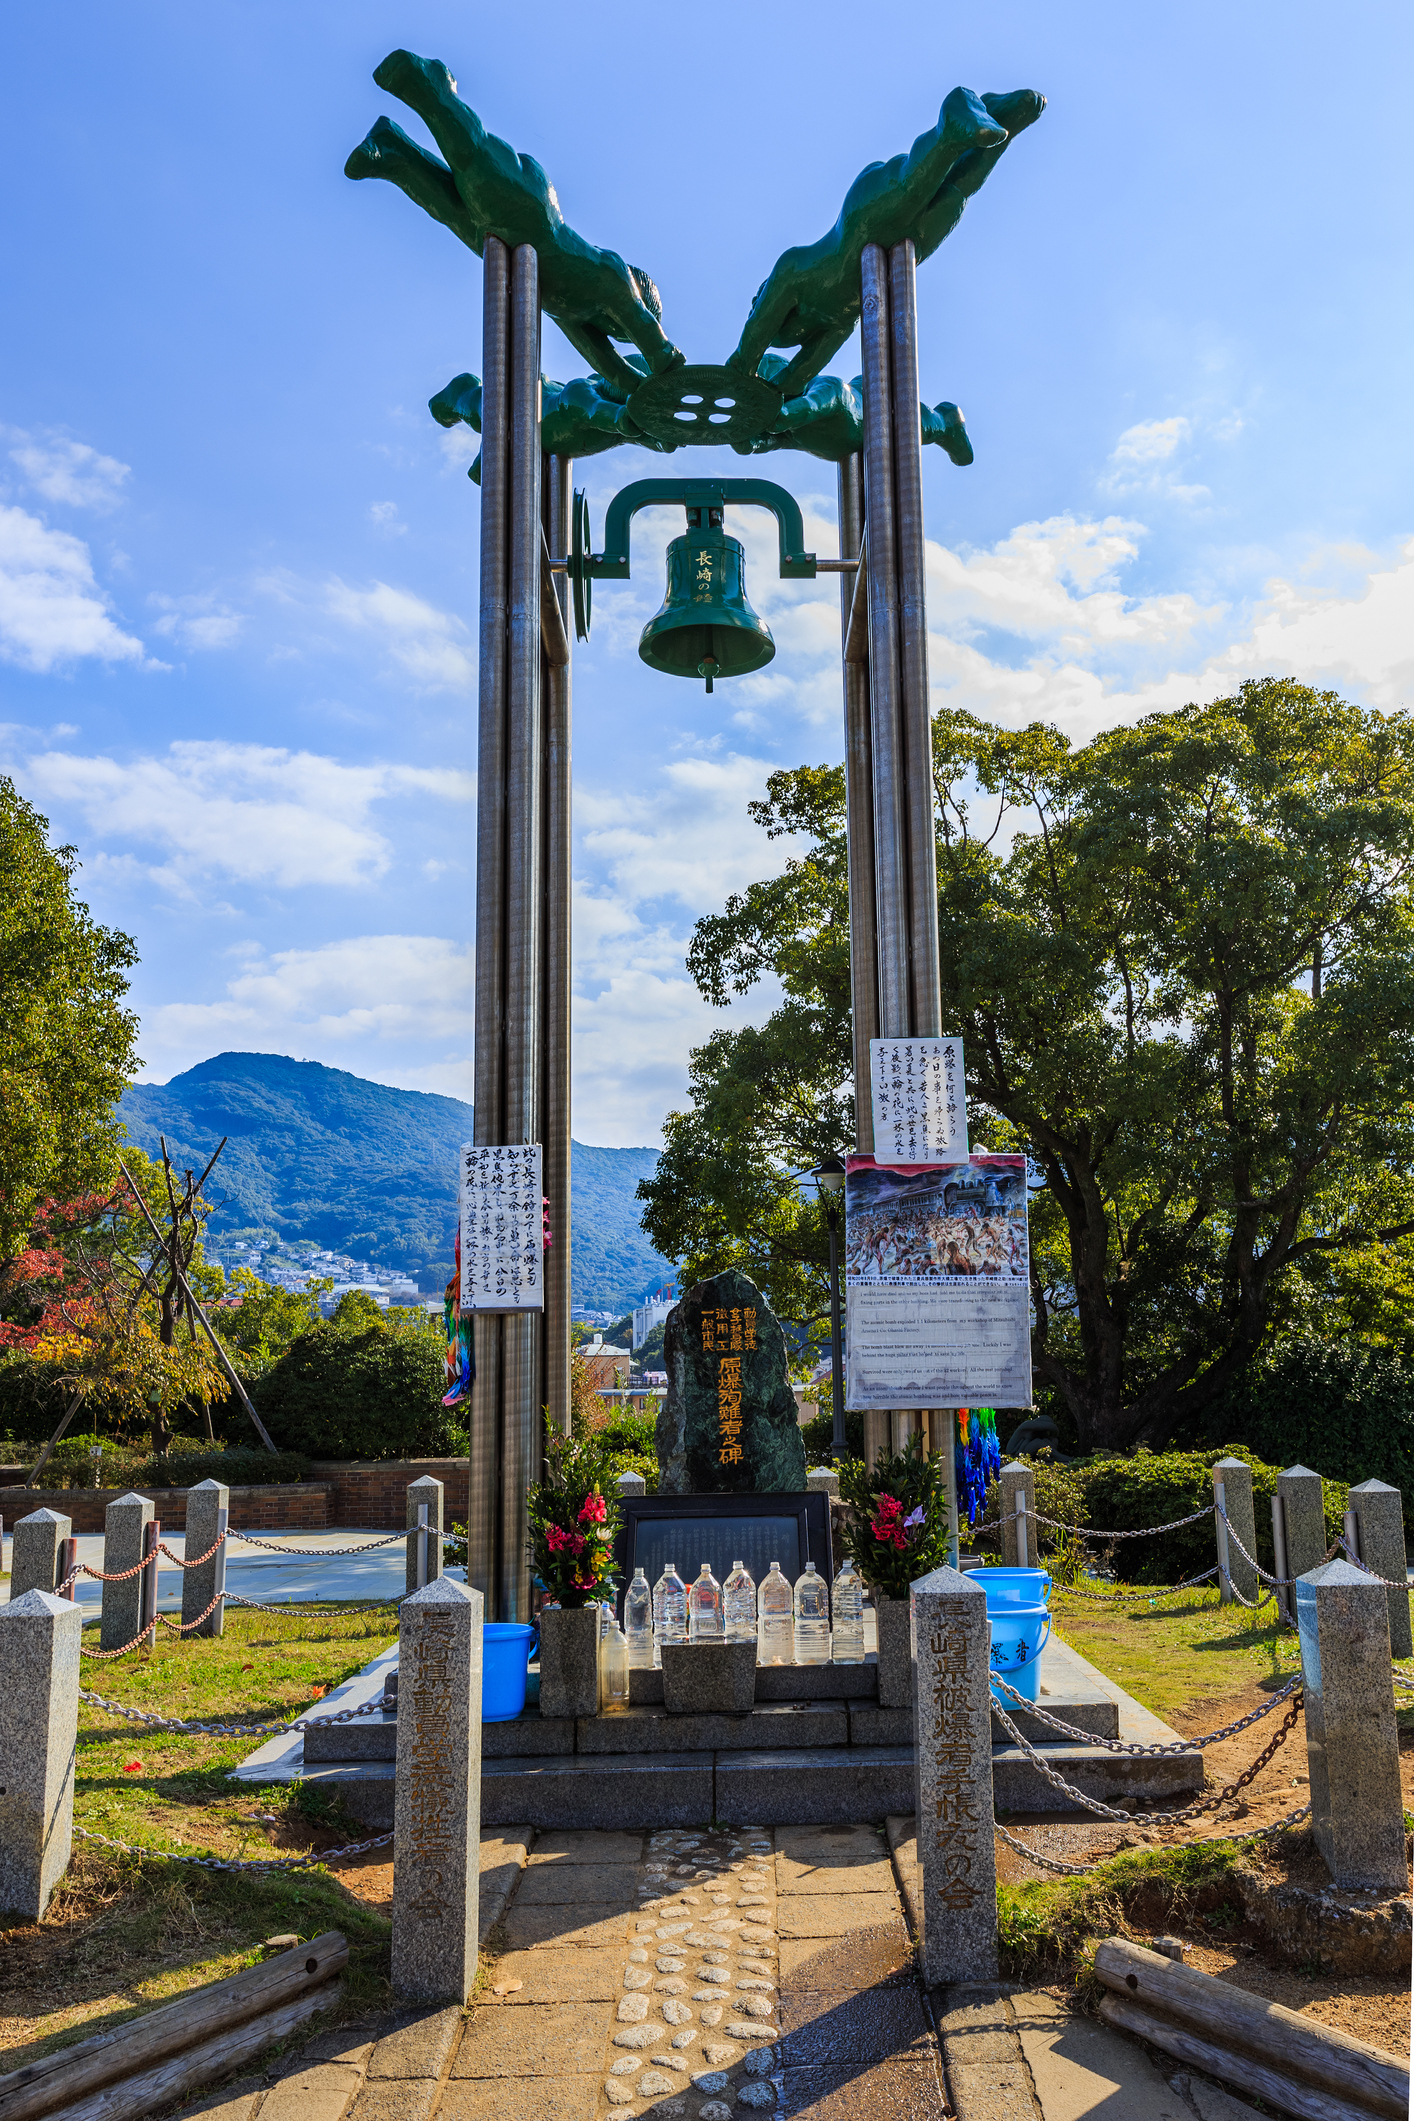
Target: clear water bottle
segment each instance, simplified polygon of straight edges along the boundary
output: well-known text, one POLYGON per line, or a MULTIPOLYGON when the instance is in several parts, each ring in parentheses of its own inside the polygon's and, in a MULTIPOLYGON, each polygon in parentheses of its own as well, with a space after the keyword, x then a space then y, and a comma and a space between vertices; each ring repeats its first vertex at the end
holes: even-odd
POLYGON ((830 1634, 828 1589, 811 1560, 796 1581, 794 1593, 794 1654, 796 1664, 821 1664, 830 1662, 830 1634))
POLYGON ((847 1556, 834 1582, 831 1597, 833 1624, 831 1661, 842 1664, 864 1662, 863 1585, 851 1561, 847 1556))
POLYGON ((612 1609, 606 1609, 607 1627, 600 1644, 599 1675, 600 1709, 605 1712, 617 1712, 629 1706, 628 1640, 612 1615, 612 1609))
POLYGON ((687 1591, 682 1579, 677 1575, 674 1563, 670 1560, 653 1590, 654 1658, 655 1665, 660 1665, 662 1644, 684 1643, 687 1639, 687 1591))
POLYGON ((624 1615, 624 1630, 627 1642, 628 1669, 651 1669, 654 1661, 653 1595, 642 1568, 636 1570, 625 1596, 624 1615))
POLYGON ((757 1586, 741 1560, 736 1560, 723 1588, 725 1635, 726 1641, 754 1641, 757 1634, 757 1586))
POLYGON ((689 1640, 694 1643, 715 1643, 724 1641, 723 1597, 722 1587, 712 1574, 709 1562, 701 1563, 699 1578, 692 1584, 689 1595, 689 1640))
POLYGON ((768 1574, 759 1587, 757 1602, 758 1628, 758 1662, 763 1665, 790 1664, 794 1661, 794 1632, 792 1591, 777 1562, 773 1560, 768 1574))

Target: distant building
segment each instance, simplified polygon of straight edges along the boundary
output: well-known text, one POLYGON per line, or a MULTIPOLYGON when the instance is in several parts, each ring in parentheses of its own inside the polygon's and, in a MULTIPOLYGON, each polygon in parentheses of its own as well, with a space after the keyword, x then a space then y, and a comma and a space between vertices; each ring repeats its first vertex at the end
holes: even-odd
POLYGON ((604 1343, 600 1334, 591 1341, 583 1344, 575 1351, 584 1361, 589 1372, 591 1383, 596 1390, 612 1389, 619 1383, 620 1373, 626 1384, 631 1367, 631 1349, 604 1343))
POLYGON ((632 1315, 632 1348, 636 1349, 642 1345, 657 1326, 665 1322, 669 1312, 678 1299, 676 1285, 671 1283, 664 1286, 650 1296, 642 1307, 634 1309, 632 1315))

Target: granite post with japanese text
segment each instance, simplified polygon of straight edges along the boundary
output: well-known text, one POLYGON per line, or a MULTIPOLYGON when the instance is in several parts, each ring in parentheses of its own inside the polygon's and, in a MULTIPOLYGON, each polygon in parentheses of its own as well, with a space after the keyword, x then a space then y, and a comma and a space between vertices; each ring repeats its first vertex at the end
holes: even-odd
POLYGON ((944 1566, 910 1585, 910 1630, 913 1657, 918 1859, 922 1887, 924 1980, 928 1986, 995 1980, 998 1973, 998 1953, 990 1705, 990 1646, 986 1597, 981 1587, 953 1568, 944 1566))
POLYGON ((479 1592, 442 1576, 401 1602, 399 1622, 399 1700, 395 1780, 392 1975, 395 1992, 412 2001, 465 2003, 475 1983, 478 1954, 483 1599, 479 1592))

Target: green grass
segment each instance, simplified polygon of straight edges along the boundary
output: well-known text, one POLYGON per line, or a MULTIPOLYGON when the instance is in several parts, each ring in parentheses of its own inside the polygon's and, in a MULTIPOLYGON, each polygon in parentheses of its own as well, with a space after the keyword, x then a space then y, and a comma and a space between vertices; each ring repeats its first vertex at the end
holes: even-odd
MULTIPOLYGON (((262 1939, 283 1932, 343 1931, 352 1946, 341 2016, 388 1998, 388 1921, 353 1898, 330 1872, 212 1872, 181 1862, 137 1859, 76 1838, 73 1863, 40 1926, 12 1922, 0 1945, 5 1990, 0 1999, 0 2038, 8 2068, 259 1960, 262 1939)), ((229 1774, 263 1739, 221 1738, 153 1731, 81 1703, 75 1778, 74 1823, 163 1856, 198 1853, 248 1860, 269 1853, 286 1856, 367 1836, 321 1789, 296 1783, 231 1783, 229 1774)), ((166 1716, 256 1725, 306 1711, 396 1639, 396 1606, 313 1618, 292 1607, 278 1614, 232 1611, 221 1639, 180 1640, 161 1629, 154 1649, 105 1664, 84 1658, 82 1685, 115 1701, 166 1716)), ((85 1642, 96 1647, 97 1625, 85 1628, 85 1642)))
POLYGON ((1276 1628, 1271 1605, 1254 1614, 1237 1605, 1222 1606, 1215 1588, 1157 1595, 1139 1587, 1130 1599, 1107 1608, 1066 1597, 1057 1585, 1052 1601, 1058 1635, 1165 1721, 1198 1701, 1231 1697, 1265 1681, 1283 1683, 1300 1667, 1296 1634, 1276 1628))
POLYGON ((1165 1926, 1203 1920, 1223 1927, 1236 1918, 1236 1874, 1241 1849, 1231 1844, 1201 1842, 1170 1850, 1121 1854, 1095 1866, 1080 1878, 1018 1884, 998 1882, 997 1902, 1002 1971, 1007 1978, 1036 1978, 1058 1972, 1082 1977, 1096 1943, 1107 1936, 1125 1933, 1133 1921, 1147 1934, 1165 1926))

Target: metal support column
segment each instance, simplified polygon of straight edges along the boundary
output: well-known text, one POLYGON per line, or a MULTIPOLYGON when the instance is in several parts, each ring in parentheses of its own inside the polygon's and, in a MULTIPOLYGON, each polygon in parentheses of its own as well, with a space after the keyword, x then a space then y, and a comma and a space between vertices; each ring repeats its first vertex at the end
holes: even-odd
POLYGON ((914 1038, 942 1035, 937 915, 937 883, 929 687, 916 300, 914 243, 906 239, 889 252, 889 294, 901 728, 909 890, 909 947, 912 1008, 909 1029, 914 1038))
MULTIPOLYGON (((539 957, 541 788, 541 566, 540 321, 537 254, 528 244, 511 252, 509 381, 510 402, 506 688, 505 1048, 504 1143, 530 1143, 540 1139, 537 1019, 539 957)), ((526 1553, 526 1489, 538 1476, 541 1453, 541 1318, 535 1314, 507 1315, 502 1324, 504 1375, 499 1554, 500 1618, 519 1621, 529 1617, 529 1577, 526 1553)))
MULTIPOLYGON (((868 664, 843 663, 851 981, 856 1138, 859 1153, 872 1153, 873 1139, 869 1041, 878 1035, 878 967, 875 898, 872 750, 870 736, 868 664)), ((844 559, 860 557, 864 512, 863 463, 858 452, 844 460, 838 467, 839 552, 844 559)), ((842 647, 846 646, 857 577, 847 572, 841 576, 842 647)))
MULTIPOLYGON (((510 408, 508 395, 510 252, 498 238, 488 236, 484 251, 480 548, 477 876, 475 972, 474 1141, 491 1146, 504 1140, 504 973, 507 549, 510 408)), ((470 1414, 468 1489, 468 1583, 483 1593, 486 1618, 497 1618, 498 1573, 496 1561, 503 1373, 501 1320, 484 1315, 475 1321, 476 1376, 470 1414)))
MULTIPOLYGON (((543 910, 544 936, 543 1026, 541 1071, 544 1178, 552 1243, 545 1257, 544 1394, 552 1423, 567 1435, 570 1428, 571 1128, 570 1026, 571 1006, 571 667, 554 665, 542 663, 544 742, 543 910)), ((550 552, 558 558, 568 552, 571 533, 572 459, 554 455, 547 460, 546 534, 550 552)), ((554 578, 568 642, 573 640, 567 576, 554 578)))
POLYGON ((888 261, 882 248, 871 243, 863 251, 861 326, 864 392, 864 481, 866 512, 870 731, 871 735, 880 1037, 907 1036, 912 1029, 909 960, 910 921, 905 768, 900 709, 889 285, 888 261))

